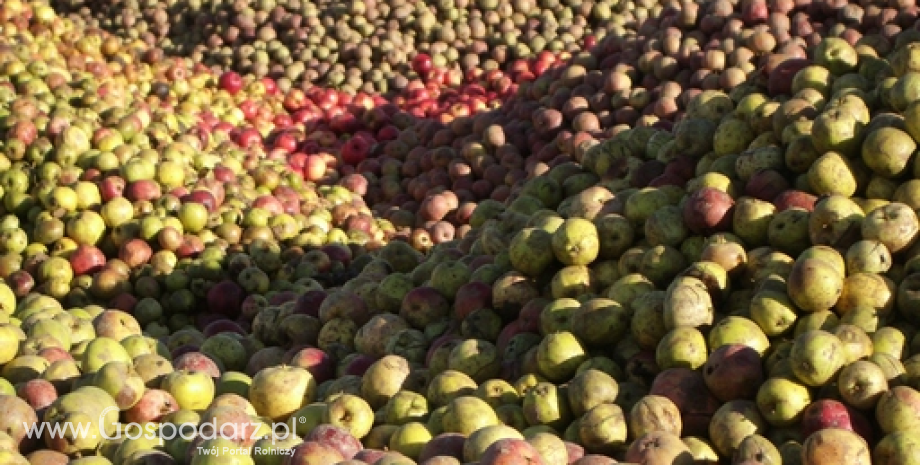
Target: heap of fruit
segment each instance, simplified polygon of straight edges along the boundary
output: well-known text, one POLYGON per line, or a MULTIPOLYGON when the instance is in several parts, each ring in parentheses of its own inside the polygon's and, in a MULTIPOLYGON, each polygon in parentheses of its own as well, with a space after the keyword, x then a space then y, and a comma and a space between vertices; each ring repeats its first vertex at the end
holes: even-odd
POLYGON ((40 0, 4 0, 0 10, 0 464, 104 465, 607 464, 903 464, 920 462, 920 157, 920 25, 916 4, 821 0, 593 1, 361 2, 90 2, 61 5, 40 0), (385 54, 368 54, 355 33, 385 54), (390 25, 411 17, 407 31, 390 25))
POLYGON ((166 55, 190 57, 209 66, 278 79, 281 87, 316 84, 384 94, 404 89, 411 78, 428 74, 416 66, 415 57, 426 56, 437 66, 463 72, 503 67, 516 58, 525 58, 542 51, 574 51, 604 35, 613 23, 614 12, 626 10, 627 2, 553 1, 444 0, 432 3, 417 1, 351 1, 347 2, 286 0, 159 2, 88 0, 55 0, 50 3, 59 13, 81 18, 91 25, 159 47, 166 55))

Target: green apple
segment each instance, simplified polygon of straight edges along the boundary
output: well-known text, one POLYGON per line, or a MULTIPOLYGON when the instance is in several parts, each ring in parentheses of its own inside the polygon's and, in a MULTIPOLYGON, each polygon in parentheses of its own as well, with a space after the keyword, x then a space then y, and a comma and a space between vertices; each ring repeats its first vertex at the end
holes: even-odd
POLYGON ((207 372, 201 371, 180 370, 167 374, 161 381, 160 388, 170 393, 177 401, 181 409, 201 411, 207 408, 215 396, 215 382, 207 372))

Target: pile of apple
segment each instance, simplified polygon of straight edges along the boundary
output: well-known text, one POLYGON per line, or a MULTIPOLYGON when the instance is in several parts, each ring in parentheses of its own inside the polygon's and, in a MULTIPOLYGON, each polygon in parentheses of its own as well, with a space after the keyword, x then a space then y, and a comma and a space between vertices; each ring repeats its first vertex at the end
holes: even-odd
POLYGON ((379 95, 314 87, 281 89, 273 79, 213 71, 190 59, 170 58, 141 40, 119 37, 60 16, 43 1, 6 0, 0 6, 0 443, 0 463, 103 465, 507 464, 711 463, 896 464, 916 462, 920 416, 920 159, 920 38, 916 6, 783 1, 627 2, 605 39, 582 51, 539 54, 514 60, 508 68, 450 74, 419 53, 411 65, 420 76, 389 102, 379 95))

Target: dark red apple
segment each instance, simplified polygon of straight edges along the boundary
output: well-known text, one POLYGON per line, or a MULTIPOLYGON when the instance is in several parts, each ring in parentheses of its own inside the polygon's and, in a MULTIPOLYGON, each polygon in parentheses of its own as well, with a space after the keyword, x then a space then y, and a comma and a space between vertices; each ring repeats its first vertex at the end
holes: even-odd
POLYGON ((636 169, 631 178, 631 185, 639 188, 648 186, 651 181, 665 173, 664 172, 666 167, 664 163, 658 160, 647 160, 636 169))
POLYGON ((341 149, 342 162, 351 165, 356 165, 367 158, 371 150, 373 142, 369 138, 356 135, 350 138, 341 149))
POLYGON ((785 176, 777 170, 769 169, 764 169, 756 172, 750 177, 745 185, 745 195, 769 202, 776 198, 782 193, 790 188, 791 185, 785 176))
POLYGON ((730 230, 732 222, 732 209, 735 201, 726 192, 710 187, 703 187, 690 195, 685 202, 683 209, 683 218, 687 227, 694 233, 708 235, 717 232, 730 230))
POLYGON ((404 296, 400 306, 399 315, 406 320, 409 324, 418 329, 424 329, 430 324, 437 323, 449 315, 451 306, 450 301, 435 288, 428 286, 421 286, 411 290, 404 296))
POLYGON ((231 319, 235 319, 240 315, 243 301, 246 297, 244 289, 234 281, 230 279, 225 279, 215 284, 207 293, 207 304, 209 310, 225 316, 231 319))
POLYGON ((693 158, 686 155, 679 155, 667 163, 664 170, 664 174, 677 176, 685 180, 689 180, 695 176, 696 162, 693 158))
POLYGON ((801 428, 803 438, 806 438, 816 431, 826 428, 842 428, 856 432, 871 444, 873 439, 873 433, 871 425, 867 417, 860 412, 839 401, 831 399, 820 399, 807 406, 802 415, 801 428))
POLYGON ((448 432, 439 434, 426 443, 419 455, 418 461, 422 462, 436 456, 444 456, 457 458, 459 460, 463 459, 463 450, 466 438, 463 434, 448 432))
POLYGON ((474 311, 479 309, 492 307, 492 286, 480 281, 472 281, 463 285, 458 290, 453 305, 453 319, 461 321, 474 311))
POLYGON ((218 82, 218 87, 221 89, 226 91, 232 95, 236 94, 243 88, 244 84, 243 80, 239 73, 232 71, 225 71, 220 75, 218 82))
POLYGON ((725 344, 714 350, 707 360, 702 369, 704 381, 709 390, 715 397, 724 402, 737 399, 753 399, 764 379, 764 372, 760 355, 757 351, 745 344, 725 344))
POLYGON ((302 313, 319 318, 319 310, 323 302, 326 298, 328 294, 323 290, 310 290, 298 297, 295 303, 294 313, 302 313))
POLYGON ((348 363, 341 367, 338 367, 340 372, 336 374, 339 376, 349 375, 362 376, 372 364, 378 360, 374 357, 366 354, 353 354, 356 356, 347 358, 348 363))
POLYGON ((332 262, 338 262, 346 266, 351 263, 353 256, 351 249, 347 246, 342 244, 328 244, 319 249, 327 255, 332 262))
POLYGON ((86 275, 91 275, 102 270, 105 266, 107 261, 104 252, 96 246, 88 244, 81 244, 70 254, 69 261, 72 269, 75 276, 86 275))
POLYGON ((209 337, 221 333, 236 333, 244 336, 247 334, 244 328, 238 323, 232 320, 226 319, 221 319, 215 320, 207 324, 202 331, 205 337, 209 337))
POLYGON ((649 390, 650 394, 665 396, 675 403, 681 413, 684 428, 681 434, 705 436, 708 432, 708 427, 711 419, 716 410, 722 405, 708 390, 703 375, 700 371, 687 368, 670 368, 662 371, 656 376, 649 390))
POLYGON ((784 191, 774 198, 772 202, 776 208, 777 212, 783 211, 789 208, 795 207, 804 209, 810 212, 814 210, 814 205, 817 200, 816 196, 807 192, 796 190, 788 190, 784 191))
POLYGON ((799 71, 812 64, 810 60, 803 58, 791 58, 783 61, 775 67, 769 75, 767 88, 769 96, 786 95, 791 95, 793 78, 799 71))
POLYGON ((180 198, 183 203, 188 202, 200 203, 206 207, 209 213, 213 213, 218 208, 218 203, 217 199, 213 193, 204 189, 197 189, 197 188, 180 198))

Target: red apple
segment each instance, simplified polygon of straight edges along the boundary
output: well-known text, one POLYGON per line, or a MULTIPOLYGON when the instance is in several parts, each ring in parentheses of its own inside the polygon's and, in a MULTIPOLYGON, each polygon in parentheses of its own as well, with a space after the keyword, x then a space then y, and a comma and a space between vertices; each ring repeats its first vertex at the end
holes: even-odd
POLYGON ((430 55, 423 53, 419 53, 411 60, 411 66, 413 70, 419 75, 427 75, 434 67, 433 61, 430 55))
POLYGON ((714 350, 702 368, 704 381, 709 390, 715 397, 724 402, 737 399, 753 399, 764 379, 764 372, 761 358, 758 352, 746 344, 725 344, 714 350))
POLYGON ((545 464, 537 449, 529 443, 523 439, 513 438, 504 438, 496 441, 489 446, 484 452, 479 461, 479 465, 541 465, 545 464))
POLYGON ((786 190, 779 194, 772 202, 776 208, 777 212, 783 211, 789 208, 796 207, 804 209, 810 212, 814 210, 814 207, 817 197, 807 192, 795 190, 786 190))
POLYGON ((44 379, 38 378, 27 381, 16 386, 16 395, 27 402, 37 412, 41 412, 50 405, 57 399, 58 394, 53 383, 44 379))
POLYGON ((461 321, 474 311, 483 308, 490 308, 492 304, 492 286, 480 281, 472 281, 463 285, 458 289, 457 294, 453 303, 453 319, 461 321))
POLYGON ((125 179, 119 176, 112 175, 104 178, 101 182, 99 187, 101 199, 106 202, 114 198, 123 196, 126 185, 125 179))
POLYGON ((281 215, 284 211, 284 207, 280 200, 271 195, 261 195, 253 201, 252 206, 256 208, 261 208, 273 215, 281 215))
POLYGON ((328 244, 319 249, 327 255, 332 262, 338 262, 347 266, 351 261, 353 257, 353 254, 351 250, 348 246, 341 244, 328 244))
POLYGON ((726 192, 710 187, 703 187, 689 196, 683 208, 683 218, 688 229, 697 234, 709 234, 730 229, 732 220, 732 209, 735 201, 726 192))
POLYGON ((75 276, 86 275, 91 275, 103 269, 106 264, 106 257, 103 251, 95 246, 87 244, 81 244, 70 254, 69 261, 72 269, 75 276))
POLYGON ((750 177, 745 185, 745 195, 769 202, 776 198, 783 192, 789 189, 791 185, 785 176, 777 170, 769 169, 764 169, 756 172, 750 177))
POLYGON ((207 373, 213 378, 219 378, 221 375, 221 370, 215 361, 208 356, 200 352, 192 351, 180 355, 173 360, 174 369, 177 371, 183 370, 196 371, 202 371, 207 373))
POLYGON ((217 313, 231 319, 237 318, 241 314, 242 303, 246 296, 246 294, 242 287, 233 280, 229 279, 225 279, 217 283, 208 290, 207 297, 207 307, 209 311, 217 313))
POLYGON ((310 290, 299 296, 295 302, 294 313, 302 313, 319 318, 319 309, 326 298, 328 294, 323 290, 310 290))
POLYGON ((323 424, 315 427, 304 437, 304 441, 313 441, 330 447, 336 450, 347 460, 353 458, 363 447, 360 441, 353 436, 348 429, 342 427, 329 424, 323 424))
POLYGON ((321 383, 334 377, 336 365, 331 356, 322 350, 317 348, 307 347, 296 352, 288 363, 289 365, 303 368, 309 371, 313 376, 317 383, 321 383))
POLYGON ((418 457, 419 463, 422 463, 431 458, 439 456, 453 457, 459 460, 463 458, 463 450, 466 437, 459 433, 448 432, 439 434, 426 443, 418 457))
POLYGON ((149 261, 153 253, 151 246, 144 240, 139 238, 135 238, 123 243, 119 249, 118 258, 125 262, 131 269, 135 269, 141 267, 149 261))
POLYGON ((327 464, 334 464, 340 462, 345 459, 339 451, 331 446, 314 441, 305 441, 296 446, 290 451, 290 455, 285 455, 282 464, 285 465, 298 465, 327 464))
POLYGON ((708 427, 712 416, 721 404, 709 391, 705 383, 702 373, 698 370, 692 370, 688 368, 668 368, 656 375, 648 393, 668 397, 680 410, 683 421, 683 434, 705 436, 708 432, 708 427))
POLYGON ((816 431, 826 428, 841 428, 853 431, 863 437, 867 442, 872 443, 873 436, 871 424, 865 415, 841 402, 833 399, 820 399, 807 406, 802 415, 801 426, 802 436, 806 438, 816 431))
POLYGON ((234 95, 243 89, 243 80, 239 73, 232 71, 226 71, 221 74, 218 83, 218 87, 221 89, 226 91, 232 95, 234 95))
POLYGON ((212 321, 206 325, 202 331, 202 334, 207 337, 222 333, 236 333, 244 336, 247 334, 245 329, 238 322, 223 318, 225 319, 219 319, 212 321))
POLYGON ((235 138, 235 141, 240 147, 248 149, 262 145, 262 135, 254 128, 250 127, 242 129, 238 132, 235 138))
POLYGON ((348 164, 355 165, 366 159, 370 152, 373 142, 367 138, 359 136, 354 136, 349 139, 342 148, 341 153, 343 161, 348 164))
POLYGON ((427 325, 435 323, 448 316, 450 311, 450 301, 434 288, 429 286, 420 286, 409 291, 404 297, 401 303, 399 314, 414 327, 420 329, 424 329, 427 325))
POLYGON ((802 69, 812 64, 811 61, 804 58, 791 58, 783 61, 772 70, 769 75, 767 88, 769 95, 773 96, 780 95, 791 95, 792 91, 792 82, 795 75, 802 69))
POLYGON ((138 402, 132 407, 125 411, 125 418, 127 422, 142 424, 161 421, 163 417, 179 409, 178 403, 174 397, 167 391, 159 389, 147 389, 143 394, 138 402))
POLYGON ((377 360, 375 357, 365 354, 355 354, 355 356, 350 358, 346 357, 347 362, 344 366, 340 367, 341 373, 336 374, 340 376, 348 375, 363 376, 370 366, 374 364, 377 360))

